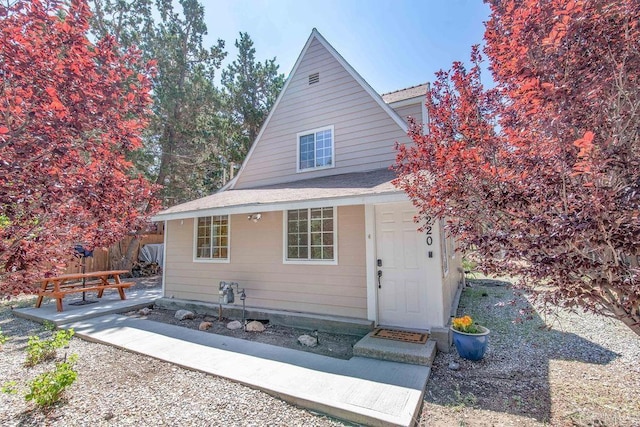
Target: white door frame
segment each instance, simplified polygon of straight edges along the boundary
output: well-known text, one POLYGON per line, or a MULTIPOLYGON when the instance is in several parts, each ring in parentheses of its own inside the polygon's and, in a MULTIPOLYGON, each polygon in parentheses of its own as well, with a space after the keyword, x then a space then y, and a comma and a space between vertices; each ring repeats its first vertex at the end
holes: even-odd
MULTIPOLYGON (((378 218, 376 218, 376 206, 385 205, 386 203, 365 205, 365 224, 366 246, 366 270, 367 292, 367 310, 368 320, 372 320, 377 327, 380 323, 379 310, 379 304, 378 281, 377 274, 378 268, 376 262, 378 257, 377 250, 377 235, 376 231, 378 218)), ((403 201, 393 201, 394 204, 410 201, 408 199, 403 201)))
POLYGON ((367 298, 367 316, 368 320, 373 321, 376 326, 378 325, 378 297, 376 281, 376 267, 375 263, 376 257, 376 235, 375 212, 375 205, 371 204, 365 204, 365 228, 366 250, 366 276, 367 298))

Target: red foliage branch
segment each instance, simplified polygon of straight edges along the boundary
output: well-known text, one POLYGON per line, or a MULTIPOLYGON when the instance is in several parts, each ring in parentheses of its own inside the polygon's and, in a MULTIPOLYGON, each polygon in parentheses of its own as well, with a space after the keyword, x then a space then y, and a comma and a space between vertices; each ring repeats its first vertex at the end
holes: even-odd
POLYGON ((112 37, 106 37, 93 45, 87 38, 90 12, 85 1, 75 0, 70 2, 33 0, 16 2, 11 6, 0 6, 0 277, 0 296, 33 291, 35 277, 61 269, 71 256, 74 244, 82 244, 89 248, 108 246, 133 230, 139 229, 145 222, 146 201, 152 200, 152 211, 156 203, 152 196, 154 187, 142 177, 133 173, 131 163, 125 159, 126 154, 141 147, 140 135, 145 126, 150 100, 152 63, 146 69, 148 73, 139 75, 140 53, 132 50, 120 55, 112 37))
POLYGON ((542 300, 569 307, 577 307, 617 318, 640 335, 640 279, 638 265, 640 246, 640 3, 635 0, 610 1, 538 0, 492 0, 492 14, 485 31, 486 49, 497 88, 485 91, 481 83, 479 49, 473 48, 471 70, 456 62, 449 72, 440 72, 428 95, 429 131, 425 136, 419 126, 412 126, 410 134, 414 144, 398 147, 396 184, 405 190, 419 209, 423 221, 436 217, 447 218, 447 231, 458 237, 461 250, 476 254, 485 272, 509 273, 520 278, 520 285, 535 293, 542 300))

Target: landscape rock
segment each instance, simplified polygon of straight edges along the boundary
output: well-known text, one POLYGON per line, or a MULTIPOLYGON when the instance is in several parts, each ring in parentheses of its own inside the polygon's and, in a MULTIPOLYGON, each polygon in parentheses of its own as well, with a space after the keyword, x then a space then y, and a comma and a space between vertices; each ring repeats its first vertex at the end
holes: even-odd
POLYGON ((153 310, 147 307, 144 307, 138 311, 138 314, 145 316, 149 315, 152 311, 153 310))
POLYGON ((204 321, 200 323, 199 328, 200 331, 205 331, 209 329, 213 326, 213 324, 212 322, 208 322, 204 321))
POLYGON ((455 371, 458 371, 460 368, 460 364, 454 361, 451 361, 448 365, 448 369, 455 371))
POLYGON ((230 322, 226 325, 226 327, 231 330, 234 330, 242 328, 242 323, 239 321, 235 320, 230 322))
POLYGON ((190 311, 186 310, 177 310, 175 314, 175 318, 179 320, 193 319, 194 317, 194 313, 190 311))
POLYGON ((213 322, 217 320, 215 317, 209 316, 205 316, 203 320, 206 322, 213 322))
POLYGON ((245 330, 251 332, 263 332, 265 329, 265 327, 261 322, 257 321, 252 321, 247 324, 245 330))
POLYGON ((298 342, 302 345, 310 347, 316 347, 318 343, 316 338, 305 334, 298 337, 298 342))

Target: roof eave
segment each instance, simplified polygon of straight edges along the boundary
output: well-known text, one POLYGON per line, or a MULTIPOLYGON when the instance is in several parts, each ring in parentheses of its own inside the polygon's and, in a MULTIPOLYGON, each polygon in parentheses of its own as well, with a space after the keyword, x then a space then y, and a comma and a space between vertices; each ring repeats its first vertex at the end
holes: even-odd
POLYGON ((387 103, 393 108, 397 108, 415 104, 423 103, 421 102, 426 99, 426 95, 420 95, 415 97, 403 99, 398 101, 387 103))
POLYGON ((152 221, 166 221, 182 219, 188 219, 216 215, 246 214, 260 212, 281 211, 295 209, 312 208, 332 206, 340 206, 359 205, 400 202, 409 200, 406 193, 400 190, 371 194, 354 195, 341 197, 311 199, 266 203, 254 203, 219 207, 215 207, 163 214, 158 214, 152 217, 152 221))

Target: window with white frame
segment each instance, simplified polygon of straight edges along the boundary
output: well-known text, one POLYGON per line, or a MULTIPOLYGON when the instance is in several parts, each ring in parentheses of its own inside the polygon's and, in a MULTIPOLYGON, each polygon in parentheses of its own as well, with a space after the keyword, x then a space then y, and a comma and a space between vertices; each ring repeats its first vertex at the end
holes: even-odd
POLYGON ((446 235, 444 227, 444 221, 440 218, 439 223, 440 234, 441 258, 443 275, 447 275, 449 266, 448 265, 449 262, 448 257, 448 247, 446 235))
POLYGON ((335 261, 335 255, 336 229, 335 224, 335 210, 332 206, 323 208, 317 208, 290 210, 286 212, 286 259, 294 261, 304 260, 311 261, 335 261))
POLYGON ((453 260, 456 256, 455 245, 455 241, 454 237, 450 236, 452 237, 447 238, 449 255, 453 260))
POLYGON ((309 170, 334 167, 334 129, 332 125, 328 127, 297 133, 298 155, 298 163, 297 168, 299 172, 309 170))
POLYGON ((196 245, 195 258, 198 260, 229 260, 229 219, 228 215, 217 216, 200 217, 197 219, 196 240, 196 245))

